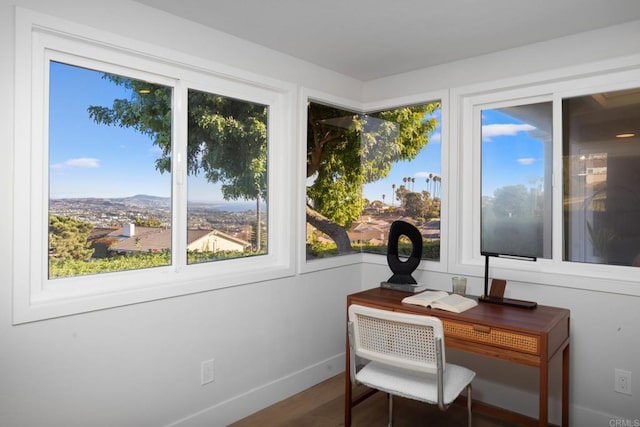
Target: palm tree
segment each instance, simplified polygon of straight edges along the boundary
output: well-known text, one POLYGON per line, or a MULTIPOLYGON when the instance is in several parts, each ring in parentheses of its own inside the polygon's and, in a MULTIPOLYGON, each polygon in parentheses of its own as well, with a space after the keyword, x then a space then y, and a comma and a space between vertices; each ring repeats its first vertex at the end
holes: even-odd
POLYGON ((392 207, 394 206, 395 192, 396 185, 394 184, 392 184, 392 199, 391 204, 392 202, 392 207))

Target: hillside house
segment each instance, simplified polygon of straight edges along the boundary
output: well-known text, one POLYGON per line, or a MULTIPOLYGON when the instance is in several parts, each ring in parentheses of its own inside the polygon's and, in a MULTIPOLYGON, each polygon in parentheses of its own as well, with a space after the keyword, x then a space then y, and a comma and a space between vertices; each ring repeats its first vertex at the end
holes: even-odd
MULTIPOLYGON (((105 236, 117 239, 108 249, 120 253, 159 252, 171 249, 171 229, 166 228, 140 227, 130 223, 121 228, 109 233, 105 236)), ((211 252, 228 251, 243 252, 251 248, 251 243, 217 230, 191 229, 187 233, 187 250, 195 252, 211 252)))

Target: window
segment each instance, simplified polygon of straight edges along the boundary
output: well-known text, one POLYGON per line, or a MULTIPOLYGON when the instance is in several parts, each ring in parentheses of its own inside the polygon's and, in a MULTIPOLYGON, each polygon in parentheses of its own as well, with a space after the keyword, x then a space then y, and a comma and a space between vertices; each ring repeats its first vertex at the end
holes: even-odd
POLYGON ((54 61, 49 61, 49 127, 48 144, 49 152, 48 277, 51 279, 171 265, 171 160, 172 88, 144 81, 54 61))
POLYGON ((187 237, 188 263, 194 263, 249 256, 267 253, 266 202, 267 198, 267 160, 268 110, 267 106, 190 89, 188 93, 188 139, 187 168, 188 172, 187 237))
POLYGON ((472 93, 454 92, 454 101, 460 108, 459 124, 452 135, 454 141, 459 137, 459 144, 452 152, 455 179, 458 185, 453 185, 451 215, 456 225, 452 241, 453 269, 472 269, 482 276, 484 261, 480 251, 534 257, 538 261, 525 263, 511 259, 495 259, 491 274, 508 280, 533 281, 556 285, 561 278, 564 285, 599 289, 599 279, 616 280, 622 292, 629 292, 635 272, 632 267, 640 265, 640 230, 634 221, 639 212, 640 162, 640 70, 606 71, 602 75, 571 79, 565 77, 556 81, 515 88, 496 88, 489 84, 472 93))
MULTIPOLYGON (((172 88, 140 80, 51 61, 49 85, 49 279, 171 265, 172 237, 171 166, 173 157, 172 142, 172 88)), ((267 106, 189 89, 187 162, 188 190, 186 241, 188 263, 234 258, 266 253, 265 201, 267 193, 267 106)))
MULTIPOLYGON (((420 229, 424 238, 423 258, 437 261, 440 256, 441 160, 440 149, 440 135, 441 111, 439 102, 434 102, 365 113, 311 101, 308 105, 307 140, 307 260, 357 252, 385 254, 389 228, 394 220, 401 219, 412 223, 420 229)), ((410 251, 410 243, 402 243, 406 251, 410 251)))
POLYGON ((481 250, 485 252, 543 258, 551 258, 551 198, 552 102, 543 102, 497 108, 481 108, 482 179, 481 186, 482 207, 481 250))
POLYGON ((565 226, 563 259, 567 261, 640 267, 640 223, 636 220, 640 215, 640 88, 596 93, 563 99, 563 182, 565 187, 563 193, 563 213, 565 226))
POLYGON ((262 82, 239 72, 237 79, 216 72, 216 64, 191 64, 192 58, 177 53, 168 59, 165 49, 137 46, 135 41, 110 38, 105 44, 89 29, 69 25, 56 31, 57 22, 48 22, 48 18, 19 9, 17 32, 16 114, 14 151, 15 237, 13 245, 14 273, 14 323, 18 323, 282 277, 293 273, 293 245, 289 230, 293 215, 288 195, 294 192, 293 160, 290 154, 291 134, 284 125, 293 122, 293 89, 274 81, 262 82), (268 191, 275 184, 280 192, 268 191))

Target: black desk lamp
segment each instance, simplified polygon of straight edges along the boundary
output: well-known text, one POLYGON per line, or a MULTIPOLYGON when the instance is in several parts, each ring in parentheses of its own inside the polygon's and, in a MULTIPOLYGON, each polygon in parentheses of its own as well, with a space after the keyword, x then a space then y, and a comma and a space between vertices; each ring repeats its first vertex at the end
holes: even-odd
POLYGON ((531 301, 527 301, 501 297, 503 296, 497 296, 489 295, 488 285, 489 267, 489 257, 495 257, 513 259, 531 261, 536 261, 537 257, 520 256, 487 252, 481 252, 481 255, 485 256, 484 290, 484 294, 479 297, 478 301, 481 302, 505 305, 522 308, 526 308, 531 309, 536 307, 538 303, 531 301))

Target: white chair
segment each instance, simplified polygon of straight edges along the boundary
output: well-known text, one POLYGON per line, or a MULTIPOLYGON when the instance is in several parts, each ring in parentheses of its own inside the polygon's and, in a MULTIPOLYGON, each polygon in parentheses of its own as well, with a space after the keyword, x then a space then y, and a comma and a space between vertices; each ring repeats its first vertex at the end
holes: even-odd
POLYGON ((389 427, 393 426, 393 395, 412 399, 436 405, 444 412, 466 387, 467 400, 468 426, 472 424, 471 403, 471 383, 476 373, 464 367, 445 362, 443 323, 436 317, 402 313, 355 305, 351 305, 348 310, 348 326, 350 350, 351 381, 388 393, 389 427), (356 366, 356 358, 362 359, 367 364, 356 366))

